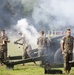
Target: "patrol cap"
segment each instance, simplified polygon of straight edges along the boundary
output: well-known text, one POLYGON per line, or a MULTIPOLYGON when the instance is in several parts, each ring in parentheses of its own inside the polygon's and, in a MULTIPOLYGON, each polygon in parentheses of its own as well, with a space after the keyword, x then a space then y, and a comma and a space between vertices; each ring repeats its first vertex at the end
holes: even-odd
POLYGON ((3 32, 5 32, 5 30, 0 31, 3 32))
POLYGON ((71 29, 67 28, 69 29, 66 29, 66 33, 67 31, 70 32, 71 32, 71 29))
POLYGON ((4 30, 3 30, 1 31, 6 31, 4 30))
POLYGON ((17 33, 21 35, 22 35, 22 32, 17 33))
POLYGON ((5 30, 2 30, 1 33, 5 33, 5 30))
POLYGON ((44 34, 44 31, 40 31, 41 34, 44 34))

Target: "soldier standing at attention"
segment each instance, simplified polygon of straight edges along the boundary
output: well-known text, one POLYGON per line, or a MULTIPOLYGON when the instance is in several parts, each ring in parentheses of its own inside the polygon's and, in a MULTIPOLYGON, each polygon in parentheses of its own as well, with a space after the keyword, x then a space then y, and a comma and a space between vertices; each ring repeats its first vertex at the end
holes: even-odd
POLYGON ((11 42, 10 41, 6 35, 5 34, 5 30, 3 30, 1 31, 0 44, 0 50, 2 54, 1 55, 1 56, 5 62, 7 58, 7 49, 8 51, 7 47, 7 43, 11 42))
POLYGON ((74 39, 72 35, 71 37, 71 31, 72 30, 68 29, 66 31, 66 36, 63 37, 61 41, 61 45, 62 51, 64 62, 64 69, 67 74, 69 74, 71 69, 71 64, 69 64, 69 61, 72 61, 73 57, 73 43, 74 39))
MULTIPOLYGON (((40 36, 37 41, 38 49, 38 55, 39 57, 43 55, 46 55, 46 51, 47 47, 46 49, 47 45, 47 39, 44 35, 44 31, 41 31, 40 34, 40 36)), ((40 64, 41 66, 44 65, 44 61, 43 58, 40 64)))
POLYGON ((4 58, 2 57, 4 57, 3 54, 3 50, 2 46, 3 44, 4 46, 3 41, 1 38, 0 36, 0 62, 2 66, 4 64, 2 62, 4 58))

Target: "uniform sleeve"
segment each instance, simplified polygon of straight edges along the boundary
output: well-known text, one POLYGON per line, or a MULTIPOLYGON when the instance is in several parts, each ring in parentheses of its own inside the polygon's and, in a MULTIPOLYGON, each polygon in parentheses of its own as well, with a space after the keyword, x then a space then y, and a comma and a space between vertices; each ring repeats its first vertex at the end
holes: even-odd
POLYGON ((73 38, 73 44, 74 42, 74 36, 73 38))
POLYGON ((7 35, 5 39, 7 42, 11 42, 10 41, 8 37, 7 35))
POLYGON ((39 43, 39 37, 37 40, 37 46, 39 43))
POLYGON ((8 36, 6 36, 6 40, 9 40, 8 36))
POLYGON ((74 41, 74 36, 73 38, 73 43, 74 41))
POLYGON ((48 43, 49 43, 49 41, 47 37, 45 37, 45 42, 48 43))
POLYGON ((61 40, 61 43, 65 43, 64 42, 65 37, 64 36, 61 40))
POLYGON ((1 37, 0 39, 0 44, 1 42, 1 37))
POLYGON ((4 44, 3 43, 1 39, 0 40, 0 45, 4 44))

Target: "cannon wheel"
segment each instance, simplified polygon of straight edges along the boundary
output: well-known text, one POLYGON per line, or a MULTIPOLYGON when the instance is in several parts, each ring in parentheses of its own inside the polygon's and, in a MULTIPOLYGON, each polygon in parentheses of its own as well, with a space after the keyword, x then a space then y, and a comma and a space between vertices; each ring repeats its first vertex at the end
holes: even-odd
POLYGON ((62 59, 63 55, 62 57, 62 51, 60 47, 55 53, 54 58, 54 62, 57 63, 62 63, 63 61, 63 57, 62 59), (61 60, 61 61, 60 62, 60 60, 61 60))

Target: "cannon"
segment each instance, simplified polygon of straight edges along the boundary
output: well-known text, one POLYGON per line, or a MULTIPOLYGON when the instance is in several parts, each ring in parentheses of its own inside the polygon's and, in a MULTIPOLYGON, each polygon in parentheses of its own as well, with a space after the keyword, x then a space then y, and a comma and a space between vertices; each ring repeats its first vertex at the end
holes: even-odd
MULTIPOLYGON (((6 61, 1 61, 6 65, 6 69, 14 69, 14 66, 20 64, 24 63, 28 63, 37 61, 41 61, 43 57, 44 58, 45 58, 49 55, 44 55, 40 57, 35 57, 24 59, 22 59, 22 56, 9 56, 6 61)), ((54 68, 58 67, 62 67, 63 64, 59 65, 58 64, 52 65, 50 65, 45 59, 45 63, 43 67, 44 69, 44 74, 57 74, 57 73, 61 74, 64 73, 60 70, 52 70, 51 67, 56 67, 54 68)))
POLYGON ((14 69, 14 65, 18 65, 19 64, 32 62, 39 61, 44 57, 46 56, 36 57, 24 59, 22 59, 22 56, 14 56, 12 57, 8 57, 6 61, 2 61, 6 66, 7 69, 14 69))

